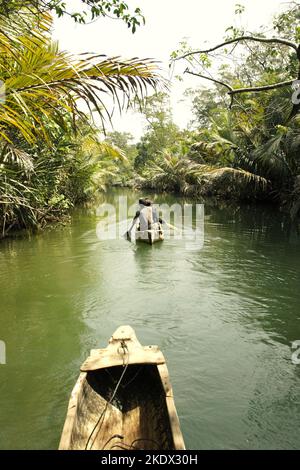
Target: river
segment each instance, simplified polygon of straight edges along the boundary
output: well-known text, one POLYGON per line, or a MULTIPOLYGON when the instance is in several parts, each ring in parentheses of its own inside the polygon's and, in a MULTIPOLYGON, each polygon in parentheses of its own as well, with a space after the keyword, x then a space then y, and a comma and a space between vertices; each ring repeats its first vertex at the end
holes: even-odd
MULTIPOLYGON (((120 324, 130 324, 143 344, 158 344, 166 356, 181 425, 187 449, 295 449, 300 447, 300 365, 292 362, 292 342, 300 339, 300 239, 295 232, 286 230, 283 217, 275 208, 254 206, 229 207, 220 205, 205 205, 204 246, 198 249, 188 249, 185 239, 168 239, 154 246, 139 245, 123 240, 99 240, 95 233, 99 217, 93 207, 75 210, 70 225, 47 230, 42 234, 7 240, 0 245, 0 338, 6 345, 6 365, 0 365, 0 449, 54 449, 58 446, 69 397, 81 364, 92 348, 105 347, 110 336, 120 324)), ((120 195, 128 197, 132 204, 138 196, 127 189, 107 192, 103 199, 116 206, 120 195)), ((184 203, 183 199, 173 196, 158 196, 155 202, 184 203)))

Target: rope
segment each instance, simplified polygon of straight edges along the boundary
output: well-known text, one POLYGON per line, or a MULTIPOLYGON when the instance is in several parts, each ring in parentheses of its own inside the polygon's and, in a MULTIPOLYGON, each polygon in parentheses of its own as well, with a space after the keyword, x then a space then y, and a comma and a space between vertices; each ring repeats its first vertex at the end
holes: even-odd
MULTIPOLYGON (((130 384, 134 381, 144 367, 143 365, 139 367, 139 368, 133 377, 127 382, 123 384, 121 382, 120 386, 124 389, 130 384)), ((105 371, 111 378, 115 383, 115 380, 112 375, 107 368, 106 370, 105 368, 105 371)))
POLYGON ((124 436, 117 434, 114 435, 108 439, 104 446, 103 447, 102 451, 103 450, 104 450, 106 446, 107 446, 109 442, 116 438, 123 439, 124 439, 124 436))
MULTIPOLYGON (((141 438, 139 439, 135 439, 131 444, 127 444, 124 442, 117 442, 108 450, 113 450, 114 448, 118 448, 124 450, 141 450, 135 446, 136 443, 141 442, 147 442, 152 444, 154 443, 158 451, 160 448, 160 446, 158 442, 152 439, 145 438, 141 438)), ((111 441, 114 437, 119 437, 118 435, 114 435, 106 444, 111 441)), ((120 437, 123 439, 123 436, 120 437)))
POLYGON ((124 390, 129 384, 133 382, 144 367, 145 366, 141 366, 138 370, 136 374, 133 377, 133 378, 123 385, 121 385, 124 390))
MULTIPOLYGON (((125 341, 121 339, 121 347, 123 350, 123 371, 118 382, 110 399, 106 404, 104 409, 100 415, 92 431, 89 436, 89 437, 85 446, 85 450, 87 450, 90 441, 92 437, 102 418, 104 418, 104 417, 109 405, 111 404, 115 396, 123 378, 129 364, 129 353, 128 348, 125 341), (127 362, 125 365, 125 356, 127 350, 127 362)), ((89 450, 91 450, 98 435, 101 428, 103 421, 102 422, 93 441, 89 450)))

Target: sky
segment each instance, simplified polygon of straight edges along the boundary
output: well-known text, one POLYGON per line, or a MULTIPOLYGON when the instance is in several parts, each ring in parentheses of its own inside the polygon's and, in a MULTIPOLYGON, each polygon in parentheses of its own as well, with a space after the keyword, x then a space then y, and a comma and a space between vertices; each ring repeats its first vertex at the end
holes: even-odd
MULTIPOLYGON (((127 58, 137 57, 142 58, 153 58, 160 61, 164 74, 168 77, 168 65, 171 52, 177 49, 180 41, 185 38, 193 48, 215 45, 223 39, 226 28, 232 25, 238 26, 243 25, 247 30, 257 29, 262 25, 271 25, 272 16, 283 9, 287 4, 282 0, 130 0, 126 0, 130 8, 140 7, 146 19, 146 24, 138 29, 133 35, 123 22, 107 18, 102 18, 90 24, 79 25, 67 16, 54 21, 54 38, 58 40, 62 49, 75 53, 92 52, 127 58), (245 6, 245 13, 240 17, 234 14, 236 4, 241 4, 245 6)), ((207 82, 198 78, 185 76, 182 82, 177 81, 174 76, 183 72, 183 66, 178 61, 173 77, 171 91, 171 101, 174 120, 181 128, 185 127, 192 118, 190 104, 183 97, 184 90, 190 87, 210 86, 207 82)), ((121 116, 116 112, 113 118, 114 130, 130 132, 134 135, 135 139, 139 139, 145 127, 145 122, 139 114, 125 113, 121 116)), ((69 3, 75 11, 80 11, 82 3, 78 0, 73 0, 69 3)), ((113 130, 108 126, 108 131, 113 130)))

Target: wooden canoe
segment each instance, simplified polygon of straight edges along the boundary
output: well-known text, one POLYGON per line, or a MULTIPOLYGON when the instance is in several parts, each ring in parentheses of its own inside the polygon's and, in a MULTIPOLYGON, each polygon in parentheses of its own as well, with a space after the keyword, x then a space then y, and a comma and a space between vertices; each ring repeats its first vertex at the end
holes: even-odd
POLYGON ((151 245, 159 241, 163 241, 164 239, 164 234, 160 224, 156 223, 152 225, 152 229, 140 231, 138 227, 136 231, 135 232, 135 240, 147 243, 151 245))
POLYGON ((174 402, 172 389, 164 356, 157 346, 142 346, 137 339, 134 330, 128 326, 120 326, 111 338, 106 349, 92 350, 91 354, 81 367, 81 372, 71 395, 66 418, 59 447, 60 450, 173 450, 185 449, 184 443, 174 402))

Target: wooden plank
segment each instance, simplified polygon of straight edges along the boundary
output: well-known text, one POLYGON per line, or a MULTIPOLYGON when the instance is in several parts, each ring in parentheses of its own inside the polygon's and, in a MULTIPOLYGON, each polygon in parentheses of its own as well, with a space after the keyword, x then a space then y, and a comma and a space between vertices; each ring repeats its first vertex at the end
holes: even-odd
POLYGON ((129 354, 122 354, 117 350, 98 350, 97 353, 94 349, 92 356, 91 354, 83 364, 79 370, 86 372, 109 367, 120 366, 124 364, 164 364, 165 360, 163 355, 161 351, 150 348, 139 348, 135 349, 129 349, 129 354))
POLYGON ((178 416, 173 397, 166 397, 166 403, 167 405, 170 422, 171 429, 173 437, 174 444, 174 448, 177 450, 185 450, 185 445, 179 422, 179 420, 178 416))
POLYGON ((171 430, 173 438, 174 444, 174 448, 177 450, 185 450, 185 446, 181 430, 178 416, 173 396, 173 392, 171 384, 167 366, 166 364, 161 364, 163 365, 158 365, 158 369, 166 396, 166 402, 170 423, 171 430))
POLYGON ((90 355, 81 367, 81 371, 91 371, 104 368, 118 366, 126 364, 163 364, 165 361, 164 356, 157 346, 149 346, 143 347, 137 339, 134 331, 130 326, 126 325, 118 328, 110 339, 107 348, 104 349, 92 350, 90 355), (122 347, 125 343, 127 348, 122 347))
POLYGON ((168 370, 166 363, 159 365, 158 366, 158 370, 166 396, 168 396, 172 397, 173 395, 173 393, 168 370))
POLYGON ((59 446, 59 450, 69 450, 71 447, 71 438, 78 407, 78 402, 82 394, 83 385, 86 378, 86 373, 80 373, 77 381, 71 393, 71 397, 69 401, 66 419, 65 421, 59 446))

